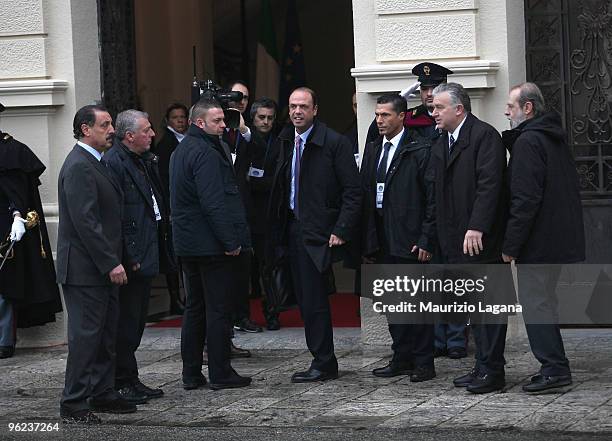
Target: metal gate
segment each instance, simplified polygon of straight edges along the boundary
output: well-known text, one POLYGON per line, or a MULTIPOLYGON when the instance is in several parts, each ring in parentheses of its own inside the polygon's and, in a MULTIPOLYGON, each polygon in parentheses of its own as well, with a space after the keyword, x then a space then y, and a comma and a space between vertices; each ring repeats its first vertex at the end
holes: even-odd
POLYGON ((539 84, 549 106, 561 114, 571 147, 575 156, 581 187, 587 244, 587 263, 612 263, 612 0, 525 0, 526 48, 527 80, 539 84))

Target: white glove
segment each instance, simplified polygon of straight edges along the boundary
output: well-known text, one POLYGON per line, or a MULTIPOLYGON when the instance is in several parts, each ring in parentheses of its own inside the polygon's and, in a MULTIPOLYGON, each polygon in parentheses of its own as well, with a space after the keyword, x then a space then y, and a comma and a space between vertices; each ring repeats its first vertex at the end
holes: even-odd
POLYGON ((417 81, 406 89, 402 90, 400 93, 401 96, 407 99, 408 98, 412 96, 414 96, 416 91, 419 90, 420 84, 421 83, 417 81))
POLYGON ((26 220, 25 220, 19 216, 15 216, 12 224, 10 236, 10 240, 17 242, 21 240, 26 231, 25 226, 26 220))

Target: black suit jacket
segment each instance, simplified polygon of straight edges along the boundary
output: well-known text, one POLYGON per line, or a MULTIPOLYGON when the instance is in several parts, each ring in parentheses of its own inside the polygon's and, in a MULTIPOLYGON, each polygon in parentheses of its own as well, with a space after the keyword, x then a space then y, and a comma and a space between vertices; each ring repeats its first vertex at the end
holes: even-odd
MULTIPOLYGON (((319 271, 323 272, 328 269, 332 262, 346 257, 345 246, 329 248, 328 243, 331 233, 348 242, 355 238, 360 216, 361 198, 360 180, 351 145, 347 138, 315 120, 313 129, 304 147, 300 171, 299 216, 302 224, 305 248, 319 271)), ((270 197, 269 216, 270 228, 268 257, 273 259, 278 257, 279 252, 287 243, 286 231, 288 217, 292 159, 293 155, 295 130, 290 124, 280 134, 277 140, 279 155, 272 192, 270 197)))
POLYGON ((507 216, 507 192, 504 186, 506 167, 506 152, 500 135, 493 127, 469 113, 461 129, 452 153, 448 154, 448 132, 441 135, 433 146, 430 163, 435 173, 436 219, 438 238, 442 253, 448 263, 476 263, 499 262, 501 258, 501 249, 507 216), (471 256, 463 253, 463 242, 467 230, 477 230, 483 232, 483 251, 478 255, 471 256))
POLYGON ((77 144, 68 155, 60 171, 58 182, 59 212, 57 263, 57 279, 60 284, 91 286, 102 286, 111 284, 109 272, 121 263, 122 253, 122 193, 110 170, 87 151, 77 144))

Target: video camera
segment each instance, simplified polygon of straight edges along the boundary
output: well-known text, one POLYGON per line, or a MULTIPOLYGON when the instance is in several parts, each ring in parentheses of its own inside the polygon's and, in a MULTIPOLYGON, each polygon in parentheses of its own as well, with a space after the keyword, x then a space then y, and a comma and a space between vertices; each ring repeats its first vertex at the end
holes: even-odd
POLYGON ((229 108, 229 103, 242 101, 243 95, 240 91, 232 91, 223 89, 213 81, 210 79, 203 81, 198 81, 194 76, 194 80, 192 84, 192 105, 201 99, 215 99, 220 103, 225 115, 225 123, 227 127, 237 129, 240 125, 240 113, 238 110, 229 108))

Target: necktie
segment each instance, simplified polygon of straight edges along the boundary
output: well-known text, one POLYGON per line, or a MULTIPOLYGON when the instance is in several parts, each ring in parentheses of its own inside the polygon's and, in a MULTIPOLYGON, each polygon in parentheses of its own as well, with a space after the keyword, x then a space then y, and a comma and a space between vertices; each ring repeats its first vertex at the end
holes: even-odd
POLYGON ((382 158, 378 167, 376 177, 376 181, 380 183, 384 183, 386 177, 387 165, 390 148, 392 147, 392 142, 386 142, 383 147, 384 151, 382 158))
POLYGON ((452 134, 450 135, 449 136, 449 155, 451 154, 454 146, 456 142, 452 134))
POLYGON ((296 136, 295 143, 295 151, 294 155, 295 159, 294 174, 294 212, 296 217, 298 217, 299 208, 299 185, 301 162, 301 148, 302 140, 300 136, 296 136))

